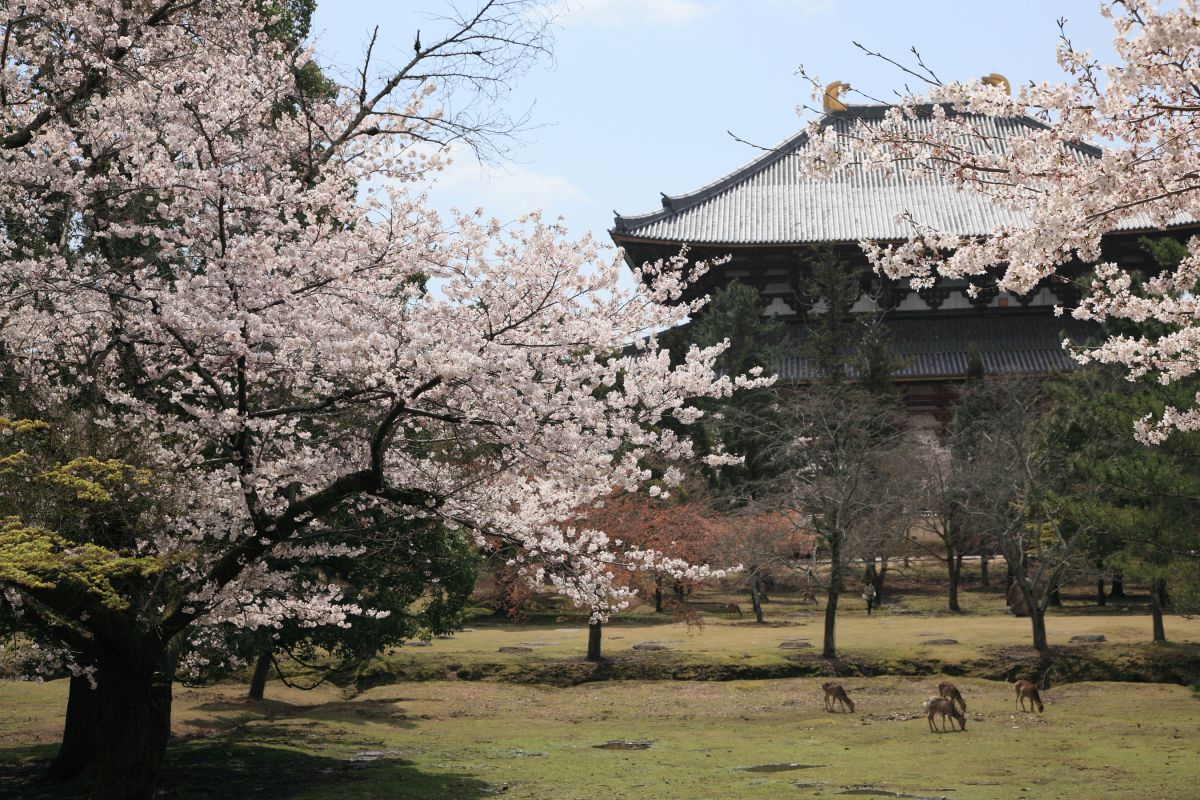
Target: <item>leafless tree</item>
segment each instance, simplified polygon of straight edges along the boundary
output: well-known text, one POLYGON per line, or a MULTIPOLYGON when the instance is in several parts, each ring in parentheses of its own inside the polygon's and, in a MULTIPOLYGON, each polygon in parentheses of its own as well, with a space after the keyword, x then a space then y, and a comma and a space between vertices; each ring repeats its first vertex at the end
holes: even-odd
POLYGON ((963 560, 966 555, 980 550, 982 543, 978 532, 968 524, 973 485, 971 466, 960 432, 956 430, 942 441, 929 434, 912 450, 911 465, 918 478, 917 502, 922 512, 914 516, 914 529, 934 537, 936 544, 925 538, 913 537, 914 546, 945 564, 948 576, 947 602, 949 611, 962 613, 958 596, 963 560))
POLYGON ((772 440, 770 469, 755 488, 747 506, 760 513, 773 513, 789 521, 796 531, 809 534, 815 543, 813 563, 791 560, 791 568, 805 568, 812 580, 826 590, 823 655, 829 659, 837 656, 835 629, 837 608, 851 564, 860 559, 876 558, 885 550, 883 543, 896 526, 883 523, 904 516, 902 494, 894 480, 904 440, 903 422, 897 407, 854 386, 819 384, 801 392, 780 391, 775 413, 765 422, 772 440))
POLYGON ((1069 517, 1062 512, 1063 496, 1060 491, 1066 471, 1061 462, 1061 454, 1047 442, 1045 420, 1046 396, 1037 383, 1027 380, 989 379, 967 389, 959 404, 960 428, 969 439, 961 464, 962 478, 970 487, 970 498, 964 515, 966 524, 974 528, 1005 558, 1014 584, 1030 613, 1034 648, 1048 650, 1044 615, 1054 592, 1068 571, 1085 565, 1088 527, 1064 521, 1069 517))

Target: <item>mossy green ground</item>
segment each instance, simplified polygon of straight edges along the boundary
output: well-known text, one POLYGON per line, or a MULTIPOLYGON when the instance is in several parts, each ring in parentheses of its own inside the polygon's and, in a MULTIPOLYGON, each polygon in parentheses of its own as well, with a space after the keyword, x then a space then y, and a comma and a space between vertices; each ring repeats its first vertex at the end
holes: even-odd
MULTIPOLYGON (((963 674, 1006 674, 1008 663, 1027 675, 1037 656, 1029 646, 1029 621, 1006 616, 997 592, 965 592, 966 616, 941 613, 938 592, 915 583, 869 619, 858 597, 848 598, 838 619, 839 646, 848 660, 834 665, 819 658, 822 613, 780 592, 769 602, 766 627, 718 611, 737 597, 712 591, 692 598, 705 623, 699 626, 670 621, 645 606, 605 629, 605 654, 613 660, 598 672, 582 660, 587 631, 578 615, 545 608, 522 626, 481 619, 468 630, 425 647, 404 647, 378 660, 357 690, 326 685, 308 694, 271 683, 265 703, 245 702, 243 685, 176 690, 173 741, 163 784, 163 797, 365 800, 466 800, 495 796, 544 800, 635 798, 712 800, 863 796, 997 800, 1089 797, 1138 800, 1200 797, 1200 702, 1186 685, 1200 677, 1200 620, 1168 616, 1169 645, 1149 644, 1149 619, 1139 598, 1099 610, 1081 591, 1047 619, 1055 663, 1043 716, 1015 711, 1010 684, 963 674), (798 656, 817 672, 836 672, 859 706, 851 715, 824 712, 819 677, 709 681, 627 679, 641 674, 734 676, 739 665, 766 671, 795 664, 786 656, 798 656), (931 734, 919 707, 939 682, 939 673, 954 675, 970 706, 967 732, 931 734), (1072 657, 1112 665, 1118 674, 1161 662, 1174 683, 1070 682, 1062 673, 1072 657), (595 746, 614 740, 651 742, 646 750, 605 750, 595 746), (1070 646, 1071 635, 1102 632, 1106 643, 1070 646), (633 643, 664 641, 670 652, 634 652, 633 643), (499 647, 535 642, 528 654, 501 654, 499 647), (856 658, 888 676, 861 678, 856 658), (813 648, 781 649, 784 639, 808 639, 813 648), (932 638, 957 638, 958 645, 925 645, 932 638), (780 772, 747 770, 787 764, 780 772), (395 681, 397 676, 422 676, 422 681, 395 681), (501 680, 445 680, 459 676, 501 680)), ((57 746, 65 704, 65 680, 45 684, 0 682, 0 799, 61 800, 79 795, 34 782, 57 746)))
MULTIPOLYGON (((552 800, 607 798, 794 798, 834 796, 857 789, 963 800, 1101 797, 1109 799, 1195 798, 1200 765, 1200 704, 1185 686, 1079 682, 1050 689, 1042 716, 1014 710, 1011 687, 1001 682, 957 680, 970 706, 967 732, 931 733, 919 708, 938 678, 849 679, 843 682, 858 705, 855 713, 825 713, 818 679, 718 682, 610 682, 555 689, 493 682, 428 682, 375 688, 348 700, 331 686, 308 694, 271 685, 266 703, 244 702, 241 685, 177 691, 175 715, 177 742, 171 749, 163 796, 186 798, 312 798, 375 800, 504 797, 552 800), (605 750, 595 746, 614 740, 651 742, 647 750, 605 750), (795 765, 782 772, 755 772, 747 767, 795 765)), ((32 784, 38 760, 52 754, 66 687, 59 681, 47 684, 4 684, 0 691, 0 796, 67 798, 32 784)))

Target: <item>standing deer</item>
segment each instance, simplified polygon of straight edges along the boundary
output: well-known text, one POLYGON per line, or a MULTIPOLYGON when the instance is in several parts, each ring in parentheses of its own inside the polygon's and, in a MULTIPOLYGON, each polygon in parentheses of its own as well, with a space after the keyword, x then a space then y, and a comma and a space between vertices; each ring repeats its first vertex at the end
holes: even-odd
POLYGON ((827 711, 833 712, 833 702, 836 700, 844 712, 847 707, 852 714, 855 710, 855 704, 848 696, 843 687, 837 683, 828 682, 822 684, 825 706, 827 711))
POLYGON ((963 713, 966 711, 966 704, 959 690, 952 683, 946 682, 942 682, 938 684, 938 693, 940 697, 948 699, 957 704, 963 713))
POLYGON ((1026 711, 1024 701, 1030 699, 1030 707, 1028 711, 1032 711, 1035 704, 1039 713, 1043 713, 1044 708, 1037 685, 1027 680, 1022 679, 1015 682, 1016 703, 1019 704, 1022 711, 1026 711))
POLYGON ((811 591, 804 591, 800 597, 799 603, 802 605, 819 605, 816 595, 811 591))
POLYGON ((731 616, 735 615, 739 619, 743 617, 743 613, 739 605, 735 603, 730 603, 725 605, 725 612, 731 616))
POLYGON ((960 711, 952 700, 939 696, 933 696, 924 701, 923 706, 927 714, 927 719, 931 732, 936 730, 933 721, 935 714, 940 714, 941 722, 941 730, 945 731, 946 717, 951 718, 950 731, 954 729, 953 720, 957 720, 961 730, 965 731, 965 715, 960 711))

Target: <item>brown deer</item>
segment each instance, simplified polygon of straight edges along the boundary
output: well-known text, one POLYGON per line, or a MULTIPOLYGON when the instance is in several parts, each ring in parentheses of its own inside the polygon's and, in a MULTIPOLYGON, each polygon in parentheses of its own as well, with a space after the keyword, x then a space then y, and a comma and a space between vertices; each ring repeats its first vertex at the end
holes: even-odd
POLYGON ((954 729, 953 721, 957 720, 961 730, 965 731, 965 716, 958 708, 953 700, 939 696, 933 696, 924 701, 923 706, 927 714, 927 719, 931 732, 936 730, 933 720, 936 713, 941 715, 941 730, 945 731, 946 718, 948 717, 952 720, 950 724, 950 730, 954 729))
POLYGON ((844 712, 848 706, 850 713, 855 712, 855 704, 848 696, 845 690, 839 683, 828 682, 822 684, 825 706, 827 711, 833 712, 833 702, 836 700, 844 712))
POLYGON ((801 594, 799 602, 802 605, 819 605, 816 595, 811 591, 806 591, 801 594))
POLYGON ((739 619, 743 617, 742 611, 739 605, 735 603, 727 603, 724 609, 726 613, 732 616, 735 615, 739 619))
POLYGON ((1034 705, 1036 705, 1038 713, 1044 712, 1044 705, 1041 699, 1037 685, 1027 680, 1022 679, 1016 681, 1014 685, 1016 697, 1016 702, 1020 707, 1022 711, 1026 711, 1024 701, 1030 699, 1030 707, 1028 711, 1032 712, 1034 705))
POLYGON ((938 692, 939 696, 950 700, 958 705, 961 711, 965 713, 967 706, 959 690, 952 683, 946 682, 941 682, 938 686, 938 692))

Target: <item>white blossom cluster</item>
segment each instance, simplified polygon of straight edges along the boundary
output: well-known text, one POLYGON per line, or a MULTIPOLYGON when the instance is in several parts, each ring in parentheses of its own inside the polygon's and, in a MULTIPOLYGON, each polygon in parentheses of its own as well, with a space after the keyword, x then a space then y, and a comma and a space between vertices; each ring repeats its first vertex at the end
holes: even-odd
POLYGON ((188 4, 185 24, 150 24, 158 3, 32 0, 24 6, 32 21, 10 42, 0 79, 9 100, 0 109, 0 131, 29 132, 28 140, 0 151, 0 187, 9 221, 0 231, 0 281, 5 287, 0 342, 17 362, 24 390, 46 402, 88 402, 98 423, 139 439, 156 475, 183 490, 184 499, 136 549, 162 559, 178 589, 157 613, 165 630, 201 623, 273 627, 286 617, 306 625, 345 624, 368 610, 345 604, 337 587, 294 580, 277 559, 300 563, 352 554, 322 522, 330 514, 361 521, 438 519, 514 545, 531 580, 549 579, 584 607, 618 607, 628 594, 613 581, 614 568, 652 568, 699 577, 705 568, 621 547, 602 532, 563 528, 576 512, 621 486, 635 491, 647 477, 643 458, 690 459, 692 444, 657 424, 670 416, 691 423, 699 414, 687 402, 768 382, 759 376, 717 376, 712 365, 724 346, 691 349, 675 367, 653 333, 681 323, 701 302, 684 303, 683 257, 642 267, 633 290, 618 285, 623 259, 534 215, 507 226, 473 213, 445 220, 426 206, 418 182, 441 167, 443 157, 420 144, 436 114, 424 108, 432 86, 421 86, 406 97, 367 102, 356 87, 297 106, 296 69, 308 58, 254 32, 259 21, 241 0, 188 4), (60 238, 35 248, 9 232, 66 219, 60 238), (95 79, 104 83, 64 115, 52 104, 95 79), (29 65, 55 58, 62 66, 35 83, 29 65))
MULTIPOLYGON (((1095 264, 1096 277, 1074 315, 1078 319, 1164 322, 1169 332, 1157 337, 1113 337, 1095 349, 1074 351, 1077 359, 1126 365, 1132 378, 1150 374, 1167 384, 1200 370, 1197 281, 1200 276, 1200 247, 1193 238, 1184 263, 1137 288, 1126 270, 1102 259, 1101 237, 1115 230, 1159 230, 1200 221, 1200 2, 1188 0, 1164 8, 1148 0, 1119 0, 1101 5, 1101 13, 1112 20, 1117 63, 1106 67, 1063 37, 1057 56, 1067 80, 1023 85, 1011 98, 1004 89, 979 82, 936 84, 925 94, 906 97, 888 111, 882 125, 857 124, 848 135, 813 123, 812 146, 798 153, 805 172, 822 176, 848 167, 877 169, 945 183, 960 190, 980 193, 1029 223, 999 227, 984 237, 962 237, 900 210, 912 229, 907 241, 889 244, 862 242, 864 250, 879 272, 927 287, 937 275, 954 278, 998 273, 1000 288, 1022 294, 1073 263, 1095 264), (979 122, 985 117, 1023 117, 1035 120, 1024 135, 999 141, 979 122)), ((1200 409, 1168 409, 1160 418, 1142 420, 1137 433, 1145 442, 1160 442, 1173 430, 1200 430, 1200 409)))

